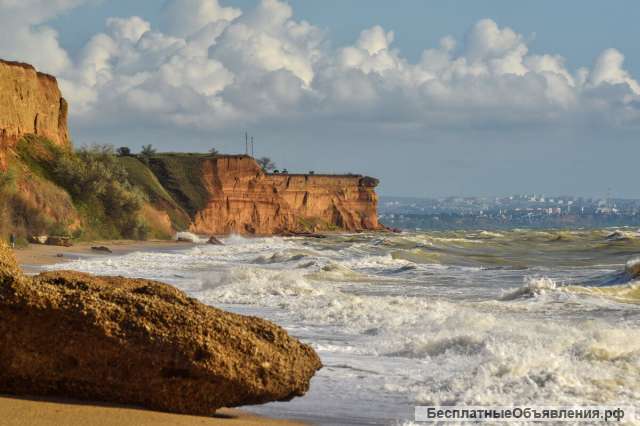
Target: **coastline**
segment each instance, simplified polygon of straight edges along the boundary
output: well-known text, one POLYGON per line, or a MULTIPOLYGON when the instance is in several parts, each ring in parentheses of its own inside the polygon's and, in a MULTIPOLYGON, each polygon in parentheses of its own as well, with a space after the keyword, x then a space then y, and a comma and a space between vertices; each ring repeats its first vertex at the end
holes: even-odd
POLYGON ((30 244, 26 247, 19 247, 14 250, 15 256, 19 264, 25 273, 31 273, 38 272, 39 266, 68 262, 84 256, 103 256, 124 255, 132 252, 139 251, 176 250, 178 249, 193 247, 195 244, 187 242, 181 242, 169 240, 152 240, 146 241, 124 240, 103 240, 105 241, 84 242, 78 243, 70 247, 30 244), (104 246, 109 248, 113 253, 107 253, 91 250, 97 246, 104 246))
MULTIPOLYGON (((300 421, 270 418, 257 415, 238 409, 224 408, 219 410, 216 416, 208 417, 184 415, 153 411, 137 407, 114 405, 89 401, 78 401, 61 398, 48 398, 16 396, 0 394, 0 413, 2 413, 3 425, 12 426, 21 426, 26 424, 36 426, 79 426, 89 424, 100 426, 114 426, 124 424, 135 424, 141 426, 169 425, 176 426, 192 426, 196 425, 209 426, 227 425, 268 426, 302 426, 308 424, 300 421)), ((18 263, 25 273, 32 274, 40 273, 40 266, 69 262, 83 256, 120 256, 137 251, 176 250, 196 246, 192 243, 163 240, 137 241, 130 240, 82 242, 69 247, 30 244, 26 247, 15 248, 14 253, 18 263), (104 246, 109 248, 113 253, 105 253, 92 250, 94 246, 104 246)))

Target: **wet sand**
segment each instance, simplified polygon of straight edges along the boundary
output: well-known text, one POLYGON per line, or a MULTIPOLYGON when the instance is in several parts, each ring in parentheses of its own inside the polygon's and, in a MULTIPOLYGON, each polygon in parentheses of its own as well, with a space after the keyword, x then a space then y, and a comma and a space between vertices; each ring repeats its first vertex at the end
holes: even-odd
POLYGON ((107 255, 121 255, 137 251, 169 250, 193 247, 193 243, 160 240, 144 241, 121 240, 117 241, 102 241, 78 243, 71 247, 65 247, 31 244, 26 247, 16 248, 14 253, 23 270, 28 273, 37 271, 38 266, 61 263, 79 258, 77 257, 92 255, 102 256, 107 255), (107 253, 93 250, 92 247, 100 247, 101 245, 110 249, 113 253, 107 253))

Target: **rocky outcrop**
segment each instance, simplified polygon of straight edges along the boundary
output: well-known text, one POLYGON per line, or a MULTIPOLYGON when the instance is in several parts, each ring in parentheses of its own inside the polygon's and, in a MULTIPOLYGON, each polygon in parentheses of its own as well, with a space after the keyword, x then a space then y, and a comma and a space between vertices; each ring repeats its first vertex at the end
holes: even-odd
POLYGON ((181 163, 171 159, 156 158, 151 164, 159 180, 171 191, 176 199, 186 206, 192 217, 191 232, 202 234, 226 234, 230 233, 268 235, 291 232, 344 231, 360 231, 381 229, 377 216, 377 196, 375 191, 378 181, 373 178, 356 175, 319 175, 267 174, 263 172, 254 159, 248 156, 216 156, 204 158, 193 158, 181 163), (193 175, 197 175, 198 185, 194 188, 193 179, 179 185, 180 178, 187 175, 187 170, 193 175))
POLYGON ((5 169, 7 158, 7 150, 24 135, 31 134, 39 135, 47 138, 61 146, 70 146, 67 124, 68 105, 62 96, 55 78, 49 75, 37 72, 33 66, 21 63, 0 60, 0 168, 5 169))
POLYGON ((218 408, 290 399, 306 393, 311 378, 322 365, 312 349, 292 338, 281 328, 264 320, 227 313, 200 303, 172 287, 153 281, 91 276, 73 272, 46 273, 32 278, 22 275, 6 247, 0 246, 0 393, 43 396, 61 396, 144 406, 149 408, 180 413, 211 414, 218 408))
POLYGON ((209 196, 206 206, 195 214, 191 232, 221 234, 233 233, 252 234, 276 234, 285 232, 334 230, 351 231, 376 230, 380 228, 377 218, 377 197, 375 191, 377 180, 357 175, 304 175, 264 174, 253 158, 246 156, 222 156, 203 162, 203 176, 209 196))

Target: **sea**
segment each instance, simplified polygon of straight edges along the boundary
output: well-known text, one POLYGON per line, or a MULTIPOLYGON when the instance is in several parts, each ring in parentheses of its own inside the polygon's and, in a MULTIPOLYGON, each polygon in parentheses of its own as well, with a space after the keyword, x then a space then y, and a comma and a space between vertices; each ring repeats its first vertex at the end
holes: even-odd
POLYGON ((316 425, 413 425, 415 405, 506 406, 635 405, 640 399, 640 256, 640 232, 631 229, 565 230, 512 230, 495 232, 484 231, 376 233, 331 235, 326 238, 244 238, 237 235, 222 239, 224 246, 200 244, 177 250, 135 252, 120 256, 89 256, 45 268, 78 270, 95 274, 148 278, 172 284, 204 303, 238 313, 266 318, 280 325, 318 351, 324 366, 313 379, 309 393, 295 400, 244 408, 262 415, 304 420, 316 425))

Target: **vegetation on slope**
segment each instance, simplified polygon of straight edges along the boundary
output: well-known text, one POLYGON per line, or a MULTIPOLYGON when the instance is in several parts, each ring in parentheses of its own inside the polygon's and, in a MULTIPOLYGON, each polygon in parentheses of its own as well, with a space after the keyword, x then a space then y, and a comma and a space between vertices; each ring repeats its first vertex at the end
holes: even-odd
POLYGON ((206 207, 208 200, 208 192, 204 185, 202 178, 202 161, 212 156, 205 154, 171 153, 149 155, 146 159, 150 168, 173 198, 180 205, 193 217, 198 211, 206 207))
POLYGON ((128 179, 134 187, 138 188, 147 198, 151 205, 158 209, 167 213, 175 229, 187 229, 190 222, 189 216, 160 183, 158 179, 148 167, 141 161, 135 157, 127 155, 121 155, 119 160, 126 170, 128 174, 128 179))
POLYGON ((5 238, 12 232, 19 237, 19 243, 26 243, 26 235, 52 234, 58 235, 73 231, 78 220, 78 216, 70 196, 63 190, 48 180, 33 172, 22 161, 11 162, 9 169, 5 172, 0 172, 0 236, 5 238))
MULTIPOLYGON (((45 235, 66 236, 84 240, 121 239, 172 238, 174 232, 189 229, 193 217, 208 206, 210 194, 203 169, 206 161, 219 155, 215 149, 206 154, 190 153, 157 153, 151 145, 146 145, 140 154, 133 154, 127 146, 115 150, 112 146, 102 145, 81 148, 75 151, 57 146, 47 139, 34 135, 28 135, 18 142, 14 151, 10 151, 9 170, 0 173, 0 238, 6 238, 11 233, 17 234, 22 243, 29 236, 45 235)), ((316 218, 298 218, 298 228, 310 232, 320 229, 336 229, 336 226, 316 218)), ((267 157, 260 161, 265 171, 276 167, 267 157)))
MULTIPOLYGON (((62 149, 45 139, 31 135, 22 139, 17 146, 18 158, 14 165, 24 173, 35 177, 36 181, 47 182, 50 190, 68 194, 81 218, 80 224, 56 223, 57 231, 62 230, 84 239, 111 238, 130 238, 143 239, 148 236, 149 230, 147 226, 140 218, 139 212, 144 202, 143 194, 129 182, 127 170, 118 160, 112 148, 107 146, 97 146, 89 148, 82 148, 74 152, 62 149)), ((41 204, 52 208, 60 202, 56 194, 42 194, 41 204)), ((24 227, 24 231, 31 234, 44 231, 49 233, 53 231, 49 226, 42 230, 37 226, 29 225, 24 227)), ((24 197, 34 193, 27 188, 18 188, 17 192, 24 197)), ((21 217, 30 218, 35 215, 26 213, 21 217)))
POLYGON ((199 159, 209 158, 211 154, 157 154, 149 147, 143 154, 132 155, 129 149, 120 148, 117 152, 110 146, 84 147, 74 151, 61 148, 44 138, 30 134, 17 143, 15 157, 11 159, 9 171, 0 172, 0 234, 3 239, 15 232, 23 242, 30 235, 64 235, 84 240, 129 238, 144 239, 149 237, 170 238, 175 230, 187 229, 191 221, 189 214, 206 205, 206 191, 201 180, 199 159))

